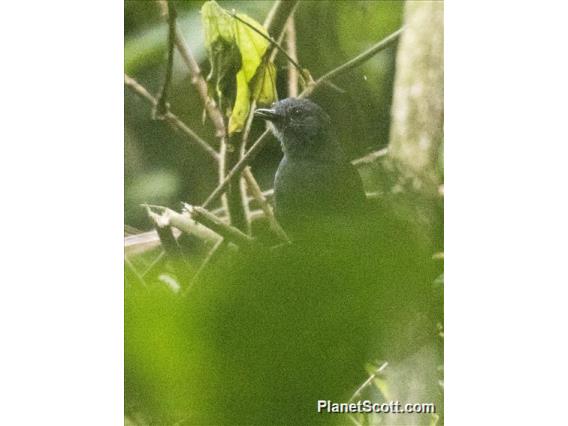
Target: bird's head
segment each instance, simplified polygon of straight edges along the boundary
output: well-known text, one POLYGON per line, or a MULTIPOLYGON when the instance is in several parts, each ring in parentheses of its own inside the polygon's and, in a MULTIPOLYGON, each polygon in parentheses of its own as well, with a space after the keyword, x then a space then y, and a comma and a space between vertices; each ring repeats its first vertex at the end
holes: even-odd
POLYGON ((288 98, 274 103, 270 108, 258 108, 253 115, 268 121, 273 132, 281 143, 284 153, 306 155, 304 154, 318 152, 327 145, 332 144, 331 125, 330 118, 321 107, 308 99, 288 98))

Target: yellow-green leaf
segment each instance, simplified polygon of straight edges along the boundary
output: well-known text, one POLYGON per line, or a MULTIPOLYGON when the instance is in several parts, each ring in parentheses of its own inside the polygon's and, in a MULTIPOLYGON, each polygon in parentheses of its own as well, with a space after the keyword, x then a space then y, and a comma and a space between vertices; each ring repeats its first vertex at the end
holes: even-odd
POLYGON ((253 92, 253 97, 259 105, 270 105, 277 99, 276 80, 275 78, 276 74, 276 70, 274 64, 270 63, 266 63, 261 65, 258 70, 257 73, 252 82, 253 92))
POLYGON ((251 26, 265 35, 268 34, 262 25, 246 15, 238 14, 239 18, 249 24, 250 26, 238 20, 234 19, 235 29, 235 41, 241 54, 242 60, 242 68, 244 71, 247 82, 250 82, 256 73, 264 55, 270 44, 268 40, 254 30, 251 26))
POLYGON ((230 117, 228 130, 229 134, 242 131, 246 122, 250 109, 250 92, 243 69, 237 73, 236 79, 237 85, 237 93, 235 103, 230 117))
POLYGON ((215 84, 216 93, 223 105, 233 105, 229 118, 229 134, 240 131, 244 128, 250 109, 251 97, 261 104, 270 104, 276 100, 276 71, 273 64, 267 64, 266 54, 269 49, 270 43, 266 38, 268 34, 265 28, 258 22, 246 15, 240 14, 233 16, 212 0, 202 6, 202 18, 205 31, 205 38, 211 64, 211 77, 215 84))
POLYGON ((219 40, 219 38, 227 42, 233 42, 234 38, 233 20, 224 9, 219 6, 215 1, 209 1, 204 3, 201 9, 202 20, 204 27, 206 46, 210 50, 213 44, 219 40))

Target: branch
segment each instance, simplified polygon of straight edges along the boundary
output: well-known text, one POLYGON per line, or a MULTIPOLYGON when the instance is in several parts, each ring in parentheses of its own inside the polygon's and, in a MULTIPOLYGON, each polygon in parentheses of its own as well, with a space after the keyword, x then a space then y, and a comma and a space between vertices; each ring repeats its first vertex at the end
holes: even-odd
MULTIPOLYGON (((290 17, 286 25, 286 46, 288 50, 290 57, 297 61, 297 56, 296 33, 294 16, 290 16, 290 17)), ((288 67, 288 97, 296 97, 298 94, 298 79, 299 75, 298 70, 294 67, 288 67)))
MULTIPOLYGON (((222 194, 226 187, 233 178, 243 171, 248 164, 253 160, 263 147, 265 143, 269 140, 270 130, 266 129, 254 143, 249 150, 234 167, 217 188, 213 191, 202 205, 202 207, 206 208, 222 194)), ((357 165, 366 164, 368 155, 362 158, 354 161, 357 165)))
POLYGON ((238 17, 236 13, 232 12, 227 12, 230 16, 242 23, 251 29, 265 39, 271 43, 272 47, 278 49, 278 51, 285 55, 287 59, 298 71, 301 75, 306 84, 309 82, 309 76, 301 66, 297 63, 295 59, 291 57, 285 49, 272 37, 263 33, 255 27, 249 23, 238 17))
POLYGON ((160 246, 159 238, 155 230, 138 233, 140 234, 129 235, 124 238, 124 247, 125 255, 129 256, 134 255, 148 251, 160 246))
POLYGON ((181 258, 182 256, 181 249, 178 244, 177 240, 170 225, 163 220, 162 216, 159 215, 151 210, 149 206, 146 206, 146 210, 148 215, 153 222, 161 244, 166 254, 171 258, 181 258))
MULTIPOLYGON (((164 115, 163 119, 175 128, 181 130, 185 135, 189 137, 189 140, 195 143, 217 161, 219 161, 219 157, 216 151, 211 146, 184 123, 174 114, 169 111, 164 115)), ((134 79, 125 74, 124 78, 125 86, 127 87, 140 96, 145 99, 155 108, 157 104, 157 100, 141 85, 134 79)))
POLYGON ((306 88, 300 95, 299 97, 305 97, 309 96, 326 81, 334 78, 360 65, 379 52, 394 44, 397 41, 404 30, 404 26, 400 28, 367 50, 358 55, 352 59, 330 71, 319 78, 311 85, 306 88))
POLYGON ((167 64, 164 83, 153 113, 154 119, 163 119, 169 108, 167 101, 167 95, 169 87, 171 83, 173 69, 174 49, 174 43, 176 28, 176 18, 177 14, 174 6, 171 0, 167 0, 166 4, 168 20, 168 55, 167 64))
POLYGON ((159 266, 165 261, 166 257, 166 252, 162 249, 159 254, 150 264, 145 270, 142 274, 142 278, 147 276, 154 271, 155 268, 159 266))
MULTIPOLYGON (((263 147, 265 143, 269 140, 270 130, 266 129, 251 147, 220 184, 219 184, 202 205, 202 207, 206 208, 219 197, 233 178, 234 178, 246 168, 249 163, 253 160, 263 147)), ((355 165, 359 165, 364 164, 369 161, 368 157, 374 154, 377 158, 385 154, 377 154, 382 151, 378 151, 377 153, 370 154, 354 161, 355 165)))
MULTIPOLYGON (((145 252, 160 246, 160 239, 155 229, 153 230, 130 234, 124 238, 124 246, 125 254, 129 256, 145 252)), ((220 207, 211 211, 212 213, 223 219, 226 214, 224 207, 220 207)), ((250 219, 254 220, 265 213, 261 210, 250 211, 250 219)), ((269 189, 262 192, 263 197, 270 203, 269 199, 273 196, 273 189, 269 189)), ((207 243, 211 242, 211 235, 216 240, 218 236, 210 231, 206 236, 201 236, 207 243)), ((176 240, 182 231, 181 231, 172 224, 173 227, 172 231, 176 240)), ((193 224, 196 229, 198 227, 187 217, 188 225, 193 224)), ((202 229, 208 230, 200 225, 197 233, 201 233, 202 229)), ((255 199, 251 197, 247 197, 247 202, 250 202, 255 199)), ((159 208, 163 210, 166 208, 160 206, 159 208)), ((158 206, 154 206, 153 207, 158 208, 158 206)))
MULTIPOLYGON (((246 144, 248 138, 253 117, 252 111, 255 109, 255 103, 253 99, 249 115, 244 131, 240 140, 236 142, 236 135, 230 136, 229 140, 225 140, 225 144, 221 143, 221 155, 223 159, 220 165, 220 171, 219 176, 221 184, 225 182, 225 175, 236 166, 245 154, 246 144)), ((225 191, 226 195, 227 205, 231 224, 243 231, 249 232, 249 215, 247 202, 245 202, 246 194, 240 180, 238 178, 234 180, 229 180, 225 191)), ((293 12, 297 1, 287 2, 275 2, 265 21, 267 31, 271 31, 279 35, 280 41, 284 33, 284 24, 293 12)), ((250 28, 271 42, 271 46, 265 54, 265 59, 273 60, 277 51, 273 49, 275 45, 279 47, 279 44, 269 36, 268 37, 253 26, 236 15, 236 13, 227 13, 232 17, 250 28)), ((254 181, 252 174, 248 177, 254 181)))
MULTIPOLYGON (((287 60, 293 65, 301 77, 304 85, 309 86, 310 84, 314 84, 313 80, 307 71, 299 65, 296 59, 292 58, 284 48, 279 44, 283 37, 281 37, 285 34, 285 30, 280 34, 279 41, 277 41, 272 37, 263 33, 249 23, 240 18, 233 12, 226 12, 232 17, 247 26, 265 39, 270 42, 273 50, 276 48, 276 50, 272 52, 267 52, 266 57, 270 57, 270 62, 274 62, 274 54, 277 51, 281 52, 285 55, 287 60)), ((327 85, 333 89, 341 93, 345 93, 345 91, 332 83, 327 81, 322 81, 327 85)))
POLYGON ((229 173, 225 177, 221 183, 219 184, 202 205, 202 207, 206 208, 222 194, 230 182, 241 173, 244 169, 256 156, 260 151, 266 142, 269 140, 270 130, 266 129, 241 159, 237 163, 229 173))
MULTIPOLYGON (((144 205, 150 208, 160 210, 160 214, 159 215, 162 226, 171 226, 187 234, 190 234, 207 243, 216 243, 219 239, 219 235, 208 228, 197 223, 186 214, 181 214, 166 207, 150 205, 144 205)), ((150 239, 151 233, 146 233, 150 239)))
POLYGON ((267 16, 264 22, 265 27, 268 33, 281 34, 289 17, 293 12, 298 2, 297 0, 277 0, 267 16))
POLYGON ((250 237, 238 229, 225 223, 219 218, 202 207, 194 206, 184 203, 184 209, 190 216, 194 220, 200 223, 213 231, 222 237, 234 243, 238 246, 244 248, 252 248, 256 246, 254 239, 250 237))
POLYGON ((215 260, 227 245, 226 241, 224 239, 220 239, 213 247, 209 252, 190 281, 183 293, 183 297, 187 295, 199 280, 205 270, 209 264, 215 260))
POLYGON ((276 220, 271 206, 266 199, 263 194, 248 165, 243 171, 243 175, 247 183, 249 189, 254 198, 259 204, 265 216, 269 222, 271 228, 277 235, 281 239, 286 242, 290 242, 290 240, 276 220))
MULTIPOLYGON (((196 60, 179 29, 175 29, 175 45, 189 71, 191 76, 191 80, 203 102, 206 111, 216 130, 216 137, 223 138, 226 134, 223 116, 216 103, 210 96, 209 98, 207 83, 196 60)), ((167 15, 168 10, 164 1, 158 1, 163 13, 167 15)))
POLYGON ((388 362, 385 361, 371 374, 355 392, 351 397, 348 402, 350 402, 354 401, 356 397, 360 396, 361 392, 380 374, 381 374, 388 365, 388 362))
POLYGON ((134 277, 139 283, 142 287, 147 287, 146 283, 144 279, 138 272, 134 266, 129 259, 125 256, 124 259, 125 264, 128 270, 132 273, 134 277))
MULTIPOLYGON (((290 19, 295 9, 297 1, 290 1, 284 2, 280 1, 276 1, 267 16, 263 24, 267 31, 273 31, 279 34, 279 44, 285 35, 284 24, 288 18, 290 19)), ((250 111, 238 148, 238 157, 231 156, 233 162, 224 164, 228 168, 234 168, 238 162, 237 160, 241 160, 245 154, 252 123, 254 116, 252 113, 256 107, 256 101, 252 98, 250 107, 250 111)), ((242 224, 241 229, 248 229, 250 222, 250 213, 245 190, 241 195, 243 201, 242 206, 243 217, 240 217, 242 224)), ((250 169, 247 174, 246 179, 250 191, 254 192, 259 186, 250 169)), ((274 44, 272 44, 269 50, 265 55, 265 61, 268 57, 269 62, 273 62, 278 51, 274 49, 274 44)), ((265 212, 269 212, 270 208, 265 199, 256 197, 265 212)), ((233 13, 233 16, 237 19, 258 32, 256 28, 243 21, 233 13)), ((221 184, 224 183, 224 172, 221 176, 221 184)), ((265 37, 265 35, 259 32, 261 36, 265 37)), ((275 220, 274 218, 274 223, 278 226, 275 220)), ((271 221, 269 214, 269 221, 271 221)))
POLYGON ((357 167, 373 163, 378 159, 384 157, 388 154, 388 147, 387 147, 380 150, 372 152, 360 158, 351 161, 351 164, 357 167))

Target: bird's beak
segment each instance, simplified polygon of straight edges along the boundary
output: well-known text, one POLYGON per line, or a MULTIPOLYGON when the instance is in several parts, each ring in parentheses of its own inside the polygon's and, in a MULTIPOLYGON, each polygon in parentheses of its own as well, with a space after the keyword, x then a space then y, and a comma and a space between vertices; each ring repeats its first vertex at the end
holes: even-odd
POLYGON ((280 115, 276 113, 277 112, 273 109, 265 108, 260 108, 255 110, 254 115, 256 117, 261 118, 268 121, 275 121, 279 119, 280 115))

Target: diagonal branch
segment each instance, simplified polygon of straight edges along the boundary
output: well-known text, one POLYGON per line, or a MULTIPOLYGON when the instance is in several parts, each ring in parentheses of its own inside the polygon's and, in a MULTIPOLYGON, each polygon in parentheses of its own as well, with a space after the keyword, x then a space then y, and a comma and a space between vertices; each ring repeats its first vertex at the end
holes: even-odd
MULTIPOLYGON (((191 141, 195 143, 217 161, 219 161, 219 157, 216 151, 211 146, 184 123, 174 114, 169 111, 164 115, 163 119, 175 128, 181 130, 189 139, 191 141)), ((125 74, 124 79, 125 86, 146 100, 155 108, 157 104, 157 100, 141 85, 134 79, 125 74)))
MULTIPOLYGON (((241 18, 235 13, 226 12, 232 17, 247 26, 262 37, 271 43, 273 52, 267 53, 267 55, 273 63, 275 52, 282 52, 286 58, 293 66, 296 70, 296 75, 299 75, 302 79, 302 83, 307 86, 315 83, 309 73, 303 68, 299 64, 296 59, 291 56, 280 44, 286 31, 282 31, 278 41, 269 35, 264 34, 252 25, 241 18)), ((341 93, 345 91, 328 81, 326 80, 321 82, 324 83, 333 89, 341 93)))
POLYGON ((247 165, 253 160, 260 151, 266 142, 269 140, 270 130, 266 129, 262 134, 254 143, 246 153, 237 163, 229 173, 225 177, 221 183, 219 184, 202 205, 202 207, 207 207, 222 194, 229 183, 242 172, 247 165))
MULTIPOLYGON (((196 60, 182 34, 180 30, 176 26, 175 31, 175 45, 190 73, 192 83, 195 87, 202 101, 206 111, 214 126, 216 131, 216 136, 220 138, 224 137, 226 133, 223 116, 214 99, 209 96, 207 83, 196 60)), ((168 14, 167 6, 165 1, 159 1, 159 4, 162 9, 162 13, 168 14)))
POLYGON ((264 24, 265 27, 269 33, 277 34, 281 34, 284 28, 287 21, 294 11, 298 3, 298 0, 277 0, 265 19, 264 24))
POLYGON ((208 266, 212 264, 218 256, 222 253, 224 248, 228 245, 225 239, 220 239, 212 248, 207 255, 190 281, 187 287, 183 292, 183 296, 187 296, 187 295, 195 286, 199 282, 201 277, 208 266))
POLYGON ((271 45, 284 55, 289 62, 296 68, 306 83, 309 81, 309 76, 302 67, 298 64, 296 60, 290 56, 286 50, 281 46, 279 42, 269 35, 263 33, 255 27, 241 18, 235 13, 231 13, 227 12, 230 16, 242 23, 261 36, 271 43, 271 45))
POLYGON ((164 82, 153 113, 155 119, 162 119, 169 109, 169 105, 167 103, 167 98, 168 92, 171 82, 173 70, 174 48, 174 43, 176 28, 176 18, 177 14, 174 6, 171 0, 167 0, 166 3, 168 22, 168 54, 166 70, 164 82))
POLYGON ((238 229, 225 223, 219 218, 202 207, 194 206, 184 203, 184 209, 190 216, 194 220, 200 223, 224 238, 234 243, 238 246, 244 248, 252 248, 256 246, 255 240, 238 229))
POLYGON ((360 65, 365 62, 376 54, 397 42, 405 28, 402 27, 365 51, 343 64, 330 71, 319 78, 311 85, 306 88, 300 95, 300 97, 305 97, 309 96, 324 83, 360 65))
POLYGON ((273 232, 282 240, 286 242, 290 242, 288 237, 276 220, 272 207, 268 202, 262 192, 249 167, 248 166, 243 170, 243 175, 247 183, 249 189, 254 198, 259 204, 267 219, 273 232))
POLYGON ((181 258, 182 254, 181 249, 179 245, 171 227, 167 222, 163 220, 162 216, 152 211, 149 206, 146 206, 147 213, 153 223, 161 244, 166 254, 171 258, 181 258))
POLYGON ((368 164, 374 163, 377 159, 385 157, 388 153, 388 147, 370 153, 364 156, 351 161, 351 165, 352 164, 357 167, 368 164))
POLYGON ((130 260, 125 255, 124 259, 125 265, 127 270, 132 273, 132 274, 138 283, 143 287, 147 287, 147 285, 144 279, 136 269, 130 260))

